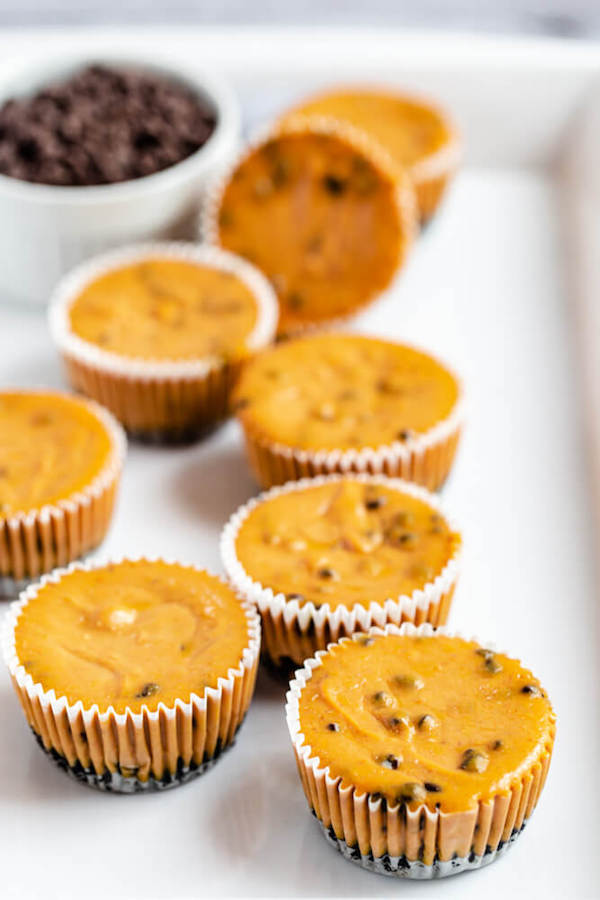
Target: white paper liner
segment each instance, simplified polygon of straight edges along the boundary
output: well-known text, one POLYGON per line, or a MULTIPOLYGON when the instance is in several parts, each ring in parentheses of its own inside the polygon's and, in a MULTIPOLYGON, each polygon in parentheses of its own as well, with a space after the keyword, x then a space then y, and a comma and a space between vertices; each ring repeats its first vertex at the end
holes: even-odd
POLYGON ((435 496, 415 484, 383 476, 335 474, 292 482, 274 488, 243 505, 232 515, 222 532, 220 543, 221 558, 228 578, 236 591, 256 605, 261 614, 263 625, 263 652, 277 665, 284 660, 300 664, 319 649, 325 649, 329 643, 354 633, 368 631, 374 624, 382 627, 389 623, 400 624, 407 621, 417 624, 428 622, 436 626, 445 623, 460 570, 461 542, 459 538, 451 556, 440 573, 421 589, 378 603, 340 605, 332 609, 327 601, 317 608, 312 600, 301 605, 296 599, 287 599, 283 592, 274 593, 272 589, 255 580, 244 568, 237 555, 236 540, 242 524, 256 507, 276 497, 329 483, 338 483, 348 479, 369 485, 377 485, 396 490, 420 500, 441 516, 451 531, 459 533, 435 496))
MULTIPOLYGON (((413 808, 403 804, 391 805, 383 798, 360 792, 353 786, 345 784, 314 756, 300 729, 299 702, 302 691, 328 651, 319 651, 296 672, 286 696, 286 718, 302 784, 308 803, 329 838, 346 857, 371 870, 400 877, 428 879, 486 865, 507 849, 522 830, 532 814, 544 785, 550 763, 554 738, 554 724, 543 746, 538 747, 523 763, 521 773, 507 781, 506 788, 471 809, 459 812, 432 811, 425 803, 413 808)), ((369 630, 372 635, 399 635, 464 637, 459 633, 425 624, 418 627, 408 623, 399 628, 392 624, 369 630)), ((493 650, 493 644, 482 643, 476 637, 467 638, 493 650)), ((342 638, 340 643, 354 638, 342 638)))
MULTIPOLYGON (((101 712, 97 703, 85 708, 81 700, 71 705, 65 696, 56 696, 54 689, 46 690, 30 676, 16 655, 15 630, 21 612, 45 583, 59 583, 63 576, 75 570, 88 571, 105 566, 74 563, 66 569, 58 570, 25 590, 18 601, 11 604, 6 615, 0 638, 3 656, 30 727, 48 753, 58 759, 59 764, 81 780, 101 789, 127 793, 177 785, 200 773, 232 743, 250 704, 254 688, 260 648, 260 619, 253 605, 240 598, 248 623, 248 640, 237 666, 229 668, 214 687, 206 688, 202 696, 192 692, 188 701, 177 699, 171 707, 159 702, 155 711, 143 704, 139 713, 128 709, 119 714, 112 706, 101 712)), ((111 561, 116 563, 127 561, 161 562, 203 572, 199 567, 170 560, 140 557, 111 561)))
MULTIPOLYGON (((200 239, 214 246, 220 246, 218 219, 221 202, 226 188, 235 170, 244 162, 263 144, 282 135, 291 134, 313 133, 338 137, 372 161, 375 167, 396 183, 395 198, 400 222, 401 244, 397 267, 397 272, 403 265, 419 232, 417 202, 414 188, 408 176, 399 170, 386 150, 363 131, 347 123, 328 116, 308 116, 298 115, 283 123, 272 123, 259 129, 243 150, 231 164, 212 179, 207 186, 200 214, 198 229, 200 239)), ((287 336, 322 327, 327 327, 344 322, 361 309, 376 301, 387 289, 388 285, 378 293, 368 297, 346 313, 334 315, 327 319, 294 323, 294 327, 285 331, 287 336)))
POLYGON ((60 282, 51 299, 49 310, 49 324, 52 336, 66 364, 70 379, 76 387, 106 405, 129 430, 140 433, 159 434, 164 431, 203 430, 228 415, 230 390, 244 359, 224 361, 221 357, 209 357, 190 360, 136 359, 108 351, 77 336, 70 328, 69 309, 85 287, 109 271, 147 259, 163 258, 193 263, 232 273, 249 288, 257 302, 257 322, 247 340, 249 353, 257 352, 273 340, 277 328, 278 304, 274 291, 268 280, 250 263, 222 249, 181 242, 154 242, 125 247, 94 258, 77 267, 60 282))
POLYGON ((249 416, 242 411, 237 414, 244 431, 249 462, 260 485, 265 488, 306 477, 336 473, 360 473, 383 474, 419 484, 432 491, 439 490, 444 483, 451 469, 465 417, 465 401, 462 381, 448 364, 435 355, 407 342, 402 342, 402 346, 427 355, 452 375, 457 385, 458 393, 457 399, 448 416, 422 434, 413 434, 404 442, 396 441, 378 446, 344 450, 302 449, 271 440, 256 427, 249 416))
POLYGON ((126 453, 126 440, 123 430, 108 411, 94 401, 45 388, 19 389, 9 388, 11 393, 60 395, 81 404, 101 422, 111 440, 111 451, 102 468, 90 484, 64 498, 37 509, 14 513, 0 519, 0 596, 14 596, 21 582, 27 581, 58 566, 64 566, 87 553, 101 542, 111 521, 116 493, 126 453))

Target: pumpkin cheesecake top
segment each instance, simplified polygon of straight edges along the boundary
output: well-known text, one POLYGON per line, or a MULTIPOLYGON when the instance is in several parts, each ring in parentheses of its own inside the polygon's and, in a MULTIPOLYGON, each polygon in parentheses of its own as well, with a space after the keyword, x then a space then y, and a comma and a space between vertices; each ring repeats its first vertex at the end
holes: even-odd
POLYGON ((82 399, 58 392, 42 391, 0 391, 0 519, 19 513, 26 513, 65 499, 90 485, 109 462, 114 452, 113 440, 110 432, 91 404, 82 399))
POLYGON ((389 90, 349 88, 323 93, 306 99, 283 118, 300 114, 329 116, 347 122, 365 131, 385 148, 399 167, 405 167, 416 172, 419 163, 438 152, 455 139, 454 131, 441 111, 429 103, 389 90))
POLYGON ((436 578, 459 548, 460 536, 450 528, 444 517, 425 501, 392 485, 358 480, 349 477, 316 485, 307 485, 266 498, 251 510, 241 525, 235 540, 235 552, 246 573, 255 581, 303 605, 311 601, 317 608, 326 603, 333 609, 341 605, 380 603, 411 594, 436 578))
POLYGON ((238 597, 227 585, 208 573, 178 564, 143 561, 124 561, 91 570, 76 569, 67 573, 57 582, 45 582, 23 609, 15 626, 15 653, 28 674, 46 690, 54 689, 57 697, 65 696, 71 705, 81 700, 86 709, 97 703, 101 712, 111 706, 119 713, 127 709, 137 712, 143 705, 155 710, 160 702, 172 706, 177 698, 187 702, 192 691, 201 696, 207 687, 216 688, 220 677, 226 677, 229 668, 238 666, 249 641, 247 617, 238 597))
POLYGON ((480 647, 476 642, 448 636, 377 635, 369 634, 333 646, 314 669, 299 697, 299 730, 322 766, 361 793, 384 796, 390 804, 424 805, 447 812, 467 810, 498 793, 508 791, 513 782, 526 775, 551 745, 554 733, 554 715, 548 699, 538 680, 516 660, 480 647))
POLYGON ((130 358, 144 360, 195 360, 209 357, 234 358, 246 355, 250 337, 257 323, 258 313, 257 300, 249 286, 234 273, 200 263, 157 256, 117 267, 103 273, 86 285, 70 304, 68 312, 70 330, 80 338, 107 351, 130 358))
POLYGON ((409 346, 358 335, 328 333, 297 339, 268 350, 247 364, 234 392, 234 406, 245 427, 268 440, 301 449, 320 450, 341 450, 382 446, 397 442, 404 443, 427 432, 449 416, 457 405, 460 389, 456 378, 430 355, 409 346))
POLYGON ((346 316, 387 288, 412 239, 416 216, 411 185, 380 160, 381 151, 374 153, 339 134, 306 123, 302 127, 278 132, 243 156, 228 180, 218 202, 215 238, 220 245, 255 263, 270 279, 280 301, 280 333, 291 333, 309 325, 346 316))

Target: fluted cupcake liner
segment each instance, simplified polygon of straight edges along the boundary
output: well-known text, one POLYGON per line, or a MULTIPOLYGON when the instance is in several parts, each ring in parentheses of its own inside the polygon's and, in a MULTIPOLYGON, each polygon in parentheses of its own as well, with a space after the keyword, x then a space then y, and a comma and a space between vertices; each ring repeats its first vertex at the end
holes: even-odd
POLYGON ((260 620, 253 605, 241 599, 248 624, 248 639, 237 666, 229 668, 218 680, 217 688, 207 687, 201 696, 192 692, 188 699, 178 699, 170 706, 160 702, 154 711, 143 704, 139 713, 128 709, 118 714, 111 705, 101 712, 97 704, 86 708, 81 701, 71 704, 65 696, 56 696, 54 689, 46 690, 28 674, 16 653, 15 630, 21 612, 45 583, 55 583, 74 569, 89 570, 94 566, 75 564, 42 579, 39 585, 30 586, 9 609, 2 633, 2 651, 15 689, 28 722, 40 746, 63 769, 78 779, 102 790, 131 793, 174 786, 201 774, 231 745, 249 707, 254 689, 260 649, 260 620))
MULTIPOLYGON (((317 608, 312 601, 302 604, 256 581, 246 571, 237 556, 236 541, 239 530, 250 513, 262 503, 274 497, 328 483, 344 481, 344 475, 330 475, 286 483, 283 487, 275 487, 239 508, 232 516, 222 532, 220 545, 222 561, 229 580, 237 592, 257 606, 262 618, 263 652, 276 666, 289 663, 300 664, 318 650, 324 650, 330 643, 357 632, 365 632, 375 625, 383 627, 388 623, 399 625, 406 621, 418 625, 427 622, 437 627, 446 622, 460 570, 461 543, 459 538, 444 568, 431 582, 411 594, 388 599, 382 603, 373 602, 332 608, 327 601, 317 608)), ((455 530, 436 498, 422 488, 402 480, 362 474, 349 476, 360 483, 378 485, 398 490, 422 501, 444 518, 451 530, 455 530)))
POLYGON ((459 387, 459 396, 449 415, 423 434, 412 434, 404 441, 396 441, 373 448, 321 450, 299 448, 272 440, 260 431, 243 409, 238 415, 243 430, 248 461, 262 489, 304 478, 335 473, 380 474, 416 483, 432 491, 440 490, 446 480, 452 467, 464 421, 464 402, 461 380, 454 376, 459 387))
MULTIPOLYGON (((397 272, 403 265, 419 232, 417 201, 412 181, 404 171, 399 170, 386 150, 366 133, 348 123, 329 116, 314 115, 308 116, 298 114, 284 122, 274 123, 260 129, 235 160, 226 169, 218 174, 207 187, 199 220, 199 238, 212 246, 221 246, 218 221, 221 202, 226 188, 235 170, 265 142, 283 135, 309 133, 335 136, 368 158, 374 166, 395 184, 395 199, 401 226, 401 244, 398 257, 397 272)), ((327 319, 294 323, 293 328, 287 328, 283 336, 288 337, 310 332, 321 327, 326 328, 342 324, 362 309, 376 301, 390 287, 391 282, 376 293, 366 298, 352 309, 327 319)))
MULTIPOLYGON (((539 799, 549 769, 554 739, 554 730, 528 762, 527 768, 507 788, 480 802, 472 809, 456 812, 433 810, 422 804, 413 809, 403 803, 392 805, 384 798, 365 792, 331 775, 328 766, 323 767, 300 731, 299 706, 300 695, 327 651, 320 651, 296 672, 287 695, 286 718, 302 784, 308 803, 329 840, 349 859, 370 870, 399 877, 426 879, 441 877, 488 864, 508 849, 526 825, 539 799)), ((443 628, 436 630, 428 624, 418 627, 408 623, 399 628, 391 623, 384 628, 371 628, 372 635, 389 634, 431 636, 439 635, 460 636, 443 628)))
POLYGON ((51 300, 49 318, 52 335, 62 357, 70 381, 77 389, 99 401, 110 410, 132 435, 149 440, 182 440, 201 434, 228 417, 230 391, 245 360, 210 357, 192 360, 138 359, 107 351, 77 336, 70 328, 69 308, 86 286, 111 270, 147 259, 163 258, 204 265, 234 274, 250 289, 257 302, 257 322, 248 339, 248 350, 251 355, 270 343, 275 334, 278 314, 277 300, 270 284, 257 269, 244 260, 218 248, 175 242, 156 242, 123 248, 92 259, 73 270, 59 284, 51 300))
POLYGON ((126 440, 123 431, 111 414, 94 402, 82 399, 89 411, 101 422, 110 438, 111 448, 108 458, 96 477, 86 486, 64 498, 35 510, 0 516, 0 596, 13 596, 30 581, 58 566, 63 566, 83 556, 99 544, 107 532, 112 516, 115 499, 126 452, 126 440))

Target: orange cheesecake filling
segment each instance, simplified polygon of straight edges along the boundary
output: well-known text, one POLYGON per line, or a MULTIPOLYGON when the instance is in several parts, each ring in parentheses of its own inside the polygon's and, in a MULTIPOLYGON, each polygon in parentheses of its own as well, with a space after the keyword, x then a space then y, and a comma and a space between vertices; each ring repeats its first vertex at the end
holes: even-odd
POLYGON ((450 528, 445 519, 424 501, 392 487, 362 482, 349 478, 272 496, 254 507, 240 527, 235 543, 236 557, 253 580, 303 605, 311 601, 317 607, 327 603, 332 608, 392 600, 420 589, 439 575, 460 546, 460 536, 450 528))
POLYGON ((91 484, 109 460, 112 450, 112 441, 107 428, 83 400, 60 393, 38 392, 1 391, 0 396, 0 518, 23 512, 29 512, 67 498, 91 484))
POLYGON ((16 625, 15 640, 17 656, 29 675, 46 690, 54 689, 57 697, 65 696, 71 705, 81 700, 86 709, 97 703, 101 712, 111 706, 119 713, 127 709, 137 712, 143 705, 155 710, 160 702, 172 706, 177 698, 187 702, 193 692, 201 696, 206 688, 216 688, 220 677, 225 677, 229 668, 238 666, 248 642, 248 621, 236 593, 214 576, 185 566, 161 562, 127 561, 92 570, 76 570, 64 575, 58 583, 46 582, 23 610, 16 625))
POLYGON ((499 793, 505 793, 546 753, 554 735, 554 715, 548 699, 538 680, 516 660, 481 647, 475 642, 447 636, 363 635, 333 647, 310 677, 299 699, 300 732, 323 767, 329 766, 331 775, 363 792, 384 796, 390 804, 426 805, 447 812, 468 810, 499 793))
POLYGON ((357 335, 323 334, 295 340, 269 350, 249 363, 243 372, 234 394, 234 405, 245 426, 269 440, 302 449, 327 450, 373 447, 409 440, 428 431, 451 414, 459 399, 459 386, 455 377, 432 357, 409 346, 357 335))
POLYGON ((410 168, 428 156, 438 152, 453 136, 451 130, 438 110, 427 104, 391 91, 377 90, 344 89, 317 95, 302 102, 283 118, 300 114, 328 116, 347 122, 365 131, 388 151, 398 166, 410 168))
POLYGON ((257 301, 249 287, 235 274, 205 265, 167 258, 147 259, 109 271, 89 283, 75 299, 69 309, 70 328, 77 336, 108 351, 131 358, 145 360, 188 360, 208 358, 238 358, 248 353, 248 340, 257 322, 258 312, 257 301))
POLYGON ((218 212, 218 237, 220 245, 252 261, 270 278, 280 303, 280 333, 287 333, 304 325, 345 316, 371 299, 389 284, 404 254, 409 238, 400 213, 395 179, 366 154, 339 136, 307 130, 275 136, 254 150, 239 163, 224 190, 218 212))

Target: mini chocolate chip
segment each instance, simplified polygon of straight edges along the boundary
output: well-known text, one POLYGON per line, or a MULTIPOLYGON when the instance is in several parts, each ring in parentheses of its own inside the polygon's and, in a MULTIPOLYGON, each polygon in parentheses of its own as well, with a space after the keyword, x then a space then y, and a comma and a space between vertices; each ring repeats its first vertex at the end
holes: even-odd
POLYGON ((404 442, 408 441, 412 436, 413 432, 408 429, 402 429, 397 432, 396 436, 399 441, 404 442))
POLYGON ((493 655, 489 655, 491 656, 486 657, 484 661, 485 668, 492 674, 496 674, 502 671, 503 667, 501 663, 499 663, 493 655))
POLYGON ((372 695, 372 699, 375 704, 382 705, 391 706, 393 703, 393 698, 389 694, 384 691, 378 691, 372 695))
POLYGON ((337 723, 331 722, 327 724, 327 729, 334 732, 338 732, 340 731, 340 727, 337 723))
POLYGON ((289 600, 295 600, 299 602, 303 601, 305 596, 300 593, 293 593, 295 592, 286 594, 286 599, 289 600))
POLYGON ((481 647, 477 647, 475 651, 476 654, 485 657, 483 658, 488 658, 493 655, 493 651, 490 649, 485 648, 481 647))
POLYGON ((394 770, 398 769, 400 762, 400 758, 393 754, 389 754, 379 761, 382 767, 394 770))
POLYGON ((146 683, 136 695, 135 694, 136 698, 143 698, 148 697, 158 692, 160 689, 159 685, 155 683, 146 683))
POLYGON ((408 674, 401 674, 394 677, 394 683, 399 687, 405 689, 414 689, 419 690, 424 687, 424 683, 422 679, 417 676, 415 676, 408 674))
POLYGON ((531 684, 526 684, 521 689, 521 693, 522 693, 537 697, 542 696, 542 693, 539 688, 535 685, 531 684))
POLYGON ((491 745, 491 749, 496 751, 502 749, 504 745, 503 746, 503 742, 501 739, 497 739, 493 741, 491 745))
POLYGON ((436 783, 427 781, 423 783, 425 790, 430 793, 438 793, 442 791, 442 786, 436 783))
POLYGON ((387 501, 387 497, 379 495, 381 496, 368 497, 365 501, 365 505, 366 509, 371 510, 376 510, 385 505, 387 501))
POLYGON ((328 192, 333 195, 340 195, 346 190, 346 182, 342 179, 336 176, 330 174, 326 174, 323 179, 323 185, 328 192))
POLYGON ((408 727, 409 722, 405 719, 397 717, 391 717, 384 722, 387 729, 397 733, 398 733, 404 730, 408 727))
POLYGON ((416 802, 420 803, 426 800, 426 790, 422 784, 414 782, 407 782, 401 786, 400 793, 397 798, 397 802, 411 803, 416 802))
POLYGON ((417 723, 417 726, 420 730, 427 731, 431 730, 437 724, 435 718, 429 714, 425 714, 420 717, 417 723))
POLYGON ((487 768, 489 761, 487 755, 481 751, 469 747, 464 753, 459 768, 463 770, 471 772, 482 773, 487 768))
POLYGON ((328 580, 330 579, 334 579, 337 577, 337 573, 331 568, 323 567, 317 571, 317 574, 320 578, 328 580))

